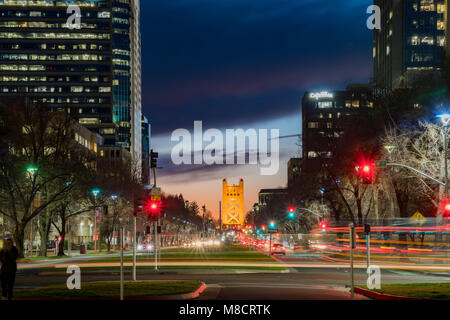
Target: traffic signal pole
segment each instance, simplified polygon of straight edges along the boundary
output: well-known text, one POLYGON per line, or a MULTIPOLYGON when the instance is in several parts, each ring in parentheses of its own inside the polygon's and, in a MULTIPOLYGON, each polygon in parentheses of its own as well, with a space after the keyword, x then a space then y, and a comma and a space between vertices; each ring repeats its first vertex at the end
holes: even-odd
POLYGON ((355 247, 356 242, 355 235, 355 228, 353 223, 350 223, 349 226, 350 246, 350 264, 351 284, 351 300, 354 300, 354 274, 353 255, 353 250, 356 246, 355 247))
POLYGON ((135 214, 134 217, 134 227, 133 234, 134 232, 133 239, 133 281, 136 281, 136 243, 137 241, 136 236, 136 232, 137 218, 135 214))
POLYGON ((158 220, 154 219, 154 247, 155 265, 155 270, 158 270, 158 259, 157 250, 158 246, 157 229, 157 221, 158 220))
POLYGON ((219 201, 219 221, 220 235, 222 235, 222 203, 223 202, 219 201))
POLYGON ((123 242, 124 232, 124 227, 121 227, 121 239, 120 243, 121 247, 120 252, 120 300, 123 300, 124 298, 124 282, 123 263, 123 242))

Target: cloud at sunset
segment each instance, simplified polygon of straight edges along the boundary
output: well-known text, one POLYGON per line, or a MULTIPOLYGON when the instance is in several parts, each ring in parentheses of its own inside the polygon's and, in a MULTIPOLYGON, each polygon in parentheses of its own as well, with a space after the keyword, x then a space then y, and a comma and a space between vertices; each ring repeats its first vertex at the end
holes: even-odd
POLYGON ((277 176, 260 176, 257 166, 174 166, 170 160, 170 153, 174 143, 170 141, 171 132, 182 127, 192 132, 194 120, 202 120, 205 128, 231 129, 244 128, 280 129, 280 136, 297 135, 301 133, 301 99, 306 90, 343 90, 348 83, 369 82, 371 75, 372 32, 365 27, 367 17, 366 8, 373 3, 369 0, 326 1, 322 0, 231 0, 177 0, 165 1, 147 0, 142 2, 143 66, 143 109, 152 125, 152 148, 160 153, 160 165, 165 167, 158 172, 158 181, 166 192, 181 193, 188 199, 203 202, 212 207, 213 213, 217 214, 220 197, 221 180, 228 177, 237 183, 241 176, 245 179, 246 211, 257 199, 257 191, 262 188, 273 188, 285 186, 287 182, 286 164, 290 157, 299 157, 298 138, 280 139, 280 168, 277 176))

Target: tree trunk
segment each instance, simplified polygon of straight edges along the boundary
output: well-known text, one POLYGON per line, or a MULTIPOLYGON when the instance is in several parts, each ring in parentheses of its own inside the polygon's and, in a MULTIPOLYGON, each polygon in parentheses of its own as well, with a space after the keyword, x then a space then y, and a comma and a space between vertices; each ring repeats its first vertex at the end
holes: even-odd
POLYGON ((58 242, 58 256, 64 256, 64 248, 65 232, 62 232, 61 237, 61 241, 58 242))
POLYGON ((49 237, 49 233, 51 225, 52 218, 52 214, 51 213, 50 214, 48 209, 46 209, 44 214, 40 216, 39 231, 41 242, 40 252, 40 256, 42 256, 46 257, 47 255, 47 244, 49 237))
POLYGON ((20 225, 16 225, 15 231, 14 234, 15 246, 17 247, 18 251, 18 256, 19 258, 23 258, 24 256, 24 245, 25 229, 26 223, 23 223, 23 221, 20 225))
POLYGON ((60 233, 60 237, 61 241, 58 242, 58 256, 64 256, 64 247, 66 231, 65 227, 65 223, 62 223, 62 228, 60 233))

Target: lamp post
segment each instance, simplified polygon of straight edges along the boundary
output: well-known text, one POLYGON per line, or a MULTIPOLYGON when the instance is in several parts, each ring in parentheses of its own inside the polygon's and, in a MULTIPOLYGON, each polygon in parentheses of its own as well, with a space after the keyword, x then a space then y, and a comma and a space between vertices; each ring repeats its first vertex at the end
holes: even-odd
POLYGON ((93 194, 94 198, 94 237, 94 252, 97 252, 97 236, 98 238, 97 231, 96 223, 97 217, 97 197, 100 193, 100 189, 96 188, 95 188, 90 192, 93 194))
POLYGON ((325 216, 324 201, 324 193, 326 189, 323 187, 319 190, 321 193, 321 198, 322 214, 322 218, 323 222, 325 220, 325 216))
MULTIPOLYGON (((39 169, 37 167, 33 166, 28 166, 26 170, 27 172, 30 176, 33 183, 34 185, 36 175, 37 175, 39 169)), ((33 253, 33 222, 31 219, 30 224, 30 255, 34 254, 33 253)), ((33 206, 32 205, 30 209, 31 211, 30 215, 31 215, 33 210, 33 206)))
POLYGON ((28 166, 26 170, 30 176, 31 176, 33 180, 34 179, 36 174, 37 174, 39 169, 37 167, 33 166, 28 166))

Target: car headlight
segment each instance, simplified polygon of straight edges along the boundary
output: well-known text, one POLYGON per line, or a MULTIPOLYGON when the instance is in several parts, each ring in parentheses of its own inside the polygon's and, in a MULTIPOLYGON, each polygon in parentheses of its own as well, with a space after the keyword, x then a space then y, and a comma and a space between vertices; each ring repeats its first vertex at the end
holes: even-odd
POLYGON ((142 244, 141 246, 140 244, 138 247, 138 250, 142 250, 143 248, 142 244))

